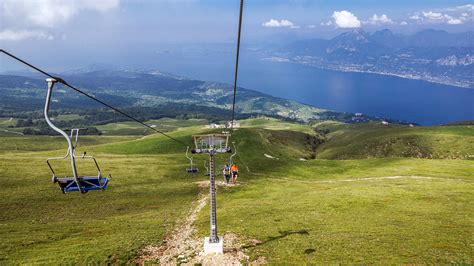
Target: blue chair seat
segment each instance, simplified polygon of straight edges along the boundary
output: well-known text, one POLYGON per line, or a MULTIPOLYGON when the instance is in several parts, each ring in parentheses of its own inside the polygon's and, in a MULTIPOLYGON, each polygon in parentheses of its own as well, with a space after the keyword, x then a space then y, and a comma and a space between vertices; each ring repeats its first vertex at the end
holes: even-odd
POLYGON ((105 190, 109 182, 109 178, 105 177, 99 177, 101 178, 95 177, 86 176, 82 177, 79 177, 79 182, 81 190, 79 189, 78 185, 73 178, 70 177, 58 178, 55 180, 59 185, 63 193, 73 192, 77 191, 81 191, 85 192, 93 190, 105 190))

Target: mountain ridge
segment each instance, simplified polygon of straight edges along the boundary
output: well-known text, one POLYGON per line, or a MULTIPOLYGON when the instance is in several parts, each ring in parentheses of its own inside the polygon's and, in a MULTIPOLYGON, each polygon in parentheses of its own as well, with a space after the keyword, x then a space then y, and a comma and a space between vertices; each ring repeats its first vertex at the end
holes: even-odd
POLYGON ((297 41, 287 45, 283 45, 265 52, 266 59, 271 61, 288 62, 328 69, 347 72, 362 72, 397 76, 410 79, 415 79, 467 88, 474 88, 474 36, 474 30, 462 33, 450 33, 440 30, 424 30, 411 35, 396 34, 387 29, 370 33, 360 29, 355 29, 341 34, 329 40, 319 39, 312 39, 297 41))

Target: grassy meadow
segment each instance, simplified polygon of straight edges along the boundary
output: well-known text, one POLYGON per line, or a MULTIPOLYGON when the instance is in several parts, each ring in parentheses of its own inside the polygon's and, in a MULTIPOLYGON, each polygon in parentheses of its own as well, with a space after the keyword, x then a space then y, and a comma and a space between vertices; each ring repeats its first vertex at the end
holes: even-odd
MULTIPOLYGON (((335 123, 322 123, 313 125, 295 124, 268 118, 241 120, 242 127, 232 135, 238 151, 236 161, 241 168, 240 186, 219 188, 217 198, 219 231, 235 233, 244 243, 246 253, 252 258, 264 256, 269 264, 339 263, 376 264, 474 264, 474 160, 474 130, 472 126, 430 127, 381 126, 376 124, 354 125, 335 123)), ((64 195, 50 181, 51 175, 44 159, 65 154, 65 142, 57 137, 35 136, 0 137, 0 256, 0 264, 63 263, 121 263, 133 261, 142 247, 151 244, 159 245, 177 222, 184 217, 200 190, 194 182, 208 179, 202 173, 206 156, 195 156, 200 175, 188 175, 185 170, 188 162, 184 156, 185 148, 159 135, 145 135, 136 126, 126 123, 103 125, 104 136, 81 138, 78 153, 84 151, 97 157, 104 173, 111 173, 113 177, 107 192, 73 193, 64 195)), ((211 132, 204 128, 205 121, 170 120, 154 122, 174 137, 191 145, 191 134, 211 132)), ((208 208, 203 208, 196 223, 200 238, 208 234, 208 208)), ((79 160, 79 171, 90 172, 92 167, 79 160)), ((65 175, 69 169, 67 163, 55 164, 65 175)), ((217 164, 222 164, 227 158, 221 155, 217 164)))

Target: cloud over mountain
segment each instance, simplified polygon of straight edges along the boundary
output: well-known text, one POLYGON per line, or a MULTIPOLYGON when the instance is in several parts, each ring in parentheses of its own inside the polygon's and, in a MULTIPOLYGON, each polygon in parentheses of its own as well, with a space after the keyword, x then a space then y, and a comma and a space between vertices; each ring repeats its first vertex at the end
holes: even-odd
POLYGON ((411 20, 417 23, 422 24, 439 24, 460 25, 465 23, 474 21, 474 5, 469 4, 467 5, 459 6, 440 9, 417 12, 413 13, 409 18, 411 20))
POLYGON ((357 17, 352 13, 348 11, 344 10, 340 11, 335 11, 332 16, 335 25, 340 28, 359 28, 361 25, 361 23, 357 17))

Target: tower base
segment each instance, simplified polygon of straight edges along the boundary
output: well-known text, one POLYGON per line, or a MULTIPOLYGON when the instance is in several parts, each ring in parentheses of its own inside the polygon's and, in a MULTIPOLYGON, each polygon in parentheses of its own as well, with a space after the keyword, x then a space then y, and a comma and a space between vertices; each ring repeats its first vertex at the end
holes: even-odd
POLYGON ((204 242, 204 255, 215 253, 216 254, 223 254, 223 237, 221 236, 219 236, 219 242, 215 243, 210 243, 209 240, 210 239, 209 237, 205 237, 204 242))

